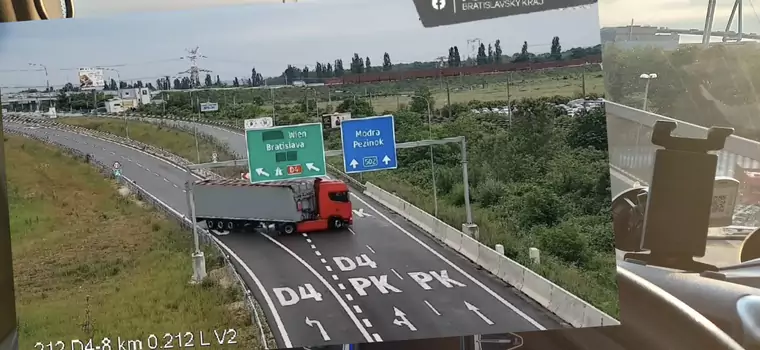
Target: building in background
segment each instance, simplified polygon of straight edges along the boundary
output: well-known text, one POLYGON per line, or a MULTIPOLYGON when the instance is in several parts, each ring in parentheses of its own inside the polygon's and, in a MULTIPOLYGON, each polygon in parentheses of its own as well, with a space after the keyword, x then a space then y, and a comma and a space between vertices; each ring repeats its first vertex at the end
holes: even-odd
POLYGON ((635 26, 613 27, 606 27, 601 29, 601 41, 603 46, 613 45, 622 49, 630 49, 638 47, 653 47, 660 48, 664 50, 674 50, 678 48, 681 36, 677 33, 657 33, 664 30, 658 27, 634 25, 635 26))
POLYGON ((152 99, 152 95, 149 88, 130 88, 126 89, 120 89, 119 93, 122 100, 134 100, 137 102, 136 105, 145 105, 150 104, 152 99))
POLYGON ((105 109, 106 113, 112 114, 119 113, 123 112, 124 110, 122 103, 123 101, 120 99, 116 98, 105 102, 105 109))

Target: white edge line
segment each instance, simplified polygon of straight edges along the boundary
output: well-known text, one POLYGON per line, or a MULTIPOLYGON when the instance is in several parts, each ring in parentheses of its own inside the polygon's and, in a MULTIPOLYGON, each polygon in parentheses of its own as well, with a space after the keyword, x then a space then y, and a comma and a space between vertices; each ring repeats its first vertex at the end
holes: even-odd
POLYGON ((263 233, 258 233, 278 246, 290 255, 305 267, 316 277, 317 277, 336 299, 347 314, 355 324, 357 328, 362 334, 368 342, 374 342, 373 338, 362 325, 358 318, 352 311, 344 300, 340 296, 338 293, 322 275, 300 257, 288 248, 276 240, 263 233))
POLYGON ((272 300, 262 283, 253 272, 232 250, 211 234, 208 235, 232 257, 237 261, 250 276, 263 296, 268 307, 269 307, 284 343, 285 348, 293 347, 286 329, 272 300))
POLYGON ((540 330, 546 330, 545 327, 509 302, 504 299, 485 285, 439 253, 406 230, 354 193, 351 193, 352 196, 377 213, 381 217, 386 220, 399 230, 404 233, 410 238, 422 246, 454 269, 493 297, 540 330))
MULTIPOLYGON (((283 340, 283 345, 287 348, 291 348, 292 344, 290 340, 287 332, 277 310, 263 285, 253 272, 233 251, 214 236, 210 234, 209 236, 235 259, 246 271, 254 282, 265 299, 265 301, 271 312, 283 340)), ((146 152, 133 147, 97 137, 72 132, 63 130, 65 132, 79 136, 90 137, 122 147, 131 149, 170 165, 183 172, 187 173, 184 169, 169 161, 146 152)), ((189 222, 188 218, 158 198, 154 196, 157 201, 174 212, 178 216, 183 218, 189 222)), ((197 174, 191 172, 190 174, 195 177, 201 179, 197 174)), ((127 177, 122 175, 122 177, 133 183, 135 183, 127 177)))

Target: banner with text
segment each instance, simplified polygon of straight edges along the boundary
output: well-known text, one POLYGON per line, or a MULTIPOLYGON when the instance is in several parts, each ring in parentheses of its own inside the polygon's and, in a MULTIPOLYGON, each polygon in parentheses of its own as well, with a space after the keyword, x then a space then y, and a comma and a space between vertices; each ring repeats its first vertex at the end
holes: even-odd
POLYGON ((212 103, 208 102, 206 103, 202 103, 200 104, 201 112, 209 112, 218 111, 219 109, 218 103, 212 103))
POLYGON ((102 89, 105 85, 103 74, 103 70, 95 68, 79 68, 78 74, 80 83, 80 89, 85 90, 102 89))

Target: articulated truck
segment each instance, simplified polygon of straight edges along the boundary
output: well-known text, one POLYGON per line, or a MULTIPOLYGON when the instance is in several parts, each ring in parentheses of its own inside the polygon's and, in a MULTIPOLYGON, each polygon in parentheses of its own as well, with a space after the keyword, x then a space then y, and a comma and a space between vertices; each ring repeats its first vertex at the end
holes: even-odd
POLYGON ((196 221, 205 223, 209 229, 227 231, 274 227, 277 232, 286 234, 315 232, 333 229, 339 229, 352 225, 353 210, 349 197, 349 187, 343 181, 316 178, 310 179, 279 181, 253 184, 247 181, 236 179, 206 180, 195 181, 193 189, 196 221))

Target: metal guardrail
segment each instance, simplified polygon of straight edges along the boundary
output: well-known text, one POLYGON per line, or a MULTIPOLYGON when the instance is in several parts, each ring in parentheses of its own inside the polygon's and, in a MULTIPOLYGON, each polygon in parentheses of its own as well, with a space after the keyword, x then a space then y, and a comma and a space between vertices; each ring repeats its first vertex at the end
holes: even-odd
MULTIPOLYGON (((636 136, 640 138, 634 147, 639 154, 654 154, 654 150, 661 147, 651 145, 647 136, 651 131, 654 125, 658 120, 673 121, 678 125, 673 134, 681 137, 698 138, 705 138, 709 128, 616 103, 607 101, 605 103, 608 121, 608 132, 615 133, 633 131, 622 127, 628 124, 615 124, 615 120, 609 120, 615 118, 638 125, 644 129, 637 131, 636 136), (641 148, 645 152, 640 152, 641 148)), ((760 167, 760 142, 734 135, 727 137, 725 146, 722 150, 714 152, 719 156, 719 166, 716 175, 730 176, 733 175, 727 171, 733 171, 733 165, 737 163, 754 164, 760 167)), ((622 164, 612 164, 616 161, 610 153, 610 167, 625 176, 646 186, 651 175, 654 157, 649 157, 647 162, 640 162, 636 168, 627 168, 622 164)), ((745 224, 741 225, 735 225, 727 228, 732 229, 744 228, 746 230, 757 228, 745 224)), ((739 218, 743 215, 737 215, 738 223, 749 218, 739 218)), ((614 135, 609 138, 613 140, 619 135, 614 135)), ((618 147, 611 144, 611 149, 618 147)), ((756 223, 750 221, 751 225, 756 223)), ((623 146, 619 148, 627 148, 623 146)))
MULTIPOLYGON (((245 283, 230 258, 211 236, 209 232, 201 227, 198 227, 199 236, 201 243, 207 246, 213 246, 224 260, 226 266, 231 274, 235 276, 239 287, 243 290, 246 307, 251 314, 251 322, 258 326, 261 337, 262 345, 265 349, 276 348, 277 346, 271 333, 268 336, 264 330, 266 316, 262 309, 254 299, 250 290, 245 283)), ((192 164, 190 162, 181 158, 151 146, 134 141, 124 139, 120 140, 117 136, 93 131, 89 129, 79 128, 57 123, 47 120, 44 124, 63 130, 71 131, 89 136, 98 138, 140 149, 178 165, 192 164)), ((192 224, 189 218, 170 207, 125 176, 120 176, 117 181, 126 187, 141 200, 147 202, 155 208, 165 213, 168 217, 173 218, 185 229, 191 230, 192 224)), ((57 142, 47 137, 43 137, 13 129, 7 128, 3 132, 24 137, 49 144, 64 151, 74 157, 80 159, 89 159, 89 163, 97 168, 107 178, 115 179, 112 173, 111 165, 106 164, 91 155, 87 158, 85 153, 57 142)), ((24 123, 42 124, 37 119, 23 121, 13 117, 4 119, 24 123)), ((205 172, 205 174, 196 174, 203 177, 220 177, 214 173, 205 172)), ((266 328, 270 329, 267 323, 266 328)))

